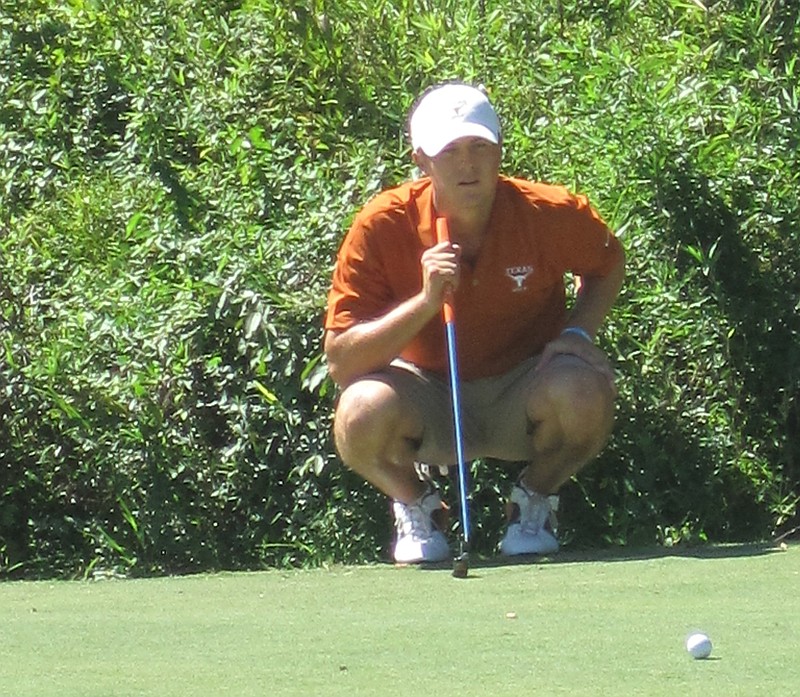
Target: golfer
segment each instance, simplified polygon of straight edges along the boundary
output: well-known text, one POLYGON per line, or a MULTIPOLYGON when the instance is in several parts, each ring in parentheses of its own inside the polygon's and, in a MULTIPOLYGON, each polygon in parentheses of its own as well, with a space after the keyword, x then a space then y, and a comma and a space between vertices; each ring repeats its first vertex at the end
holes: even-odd
POLYGON ((462 430, 465 459, 489 458, 526 464, 509 496, 508 525, 499 547, 505 555, 546 554, 558 551, 555 516, 559 488, 602 450, 611 433, 616 390, 609 360, 593 341, 621 289, 625 259, 619 242, 587 200, 560 187, 500 176, 502 137, 498 116, 483 90, 463 83, 446 83, 424 92, 412 109, 408 122, 413 158, 424 177, 379 194, 358 213, 338 252, 326 313, 324 346, 330 375, 341 389, 333 422, 336 447, 345 464, 392 499, 396 531, 393 553, 397 562, 443 561, 451 555, 443 528, 447 507, 429 479, 420 476, 418 464, 452 467, 456 462, 442 306, 447 292, 453 295, 461 386, 462 430), (436 243, 435 218, 446 218, 452 242, 436 243), (565 273, 578 280, 575 302, 567 302, 565 273))

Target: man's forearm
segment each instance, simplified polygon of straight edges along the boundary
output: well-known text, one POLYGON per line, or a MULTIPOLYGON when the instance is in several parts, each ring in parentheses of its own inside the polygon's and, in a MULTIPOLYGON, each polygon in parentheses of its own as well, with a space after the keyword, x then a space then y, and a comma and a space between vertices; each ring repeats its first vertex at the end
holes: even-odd
POLYGON ((425 296, 421 293, 405 301, 380 318, 357 324, 342 332, 327 332, 324 343, 329 373, 337 384, 344 387, 362 376, 385 367, 398 355, 439 311, 438 307, 427 302, 425 296))
POLYGON ((599 331, 606 317, 615 303, 621 289, 624 275, 624 267, 621 263, 612 273, 604 277, 585 278, 567 322, 569 326, 580 326, 593 336, 599 331))

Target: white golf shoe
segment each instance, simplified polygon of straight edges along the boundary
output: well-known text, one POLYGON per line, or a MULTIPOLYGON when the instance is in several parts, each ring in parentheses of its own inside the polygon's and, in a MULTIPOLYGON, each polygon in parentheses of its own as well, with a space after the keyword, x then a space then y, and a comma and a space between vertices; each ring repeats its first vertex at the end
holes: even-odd
POLYGON ((513 487, 508 505, 508 524, 506 532, 500 544, 500 550, 503 555, 510 556, 530 554, 550 554, 558 551, 559 544, 555 534, 557 530, 556 514, 559 500, 557 495, 545 496, 529 491, 520 483, 513 487))
POLYGON ((393 502, 392 507, 395 520, 396 535, 393 555, 396 562, 403 563, 440 562, 450 558, 450 551, 447 539, 442 530, 446 529, 448 510, 436 491, 428 491, 413 503, 406 505, 398 501, 393 502))

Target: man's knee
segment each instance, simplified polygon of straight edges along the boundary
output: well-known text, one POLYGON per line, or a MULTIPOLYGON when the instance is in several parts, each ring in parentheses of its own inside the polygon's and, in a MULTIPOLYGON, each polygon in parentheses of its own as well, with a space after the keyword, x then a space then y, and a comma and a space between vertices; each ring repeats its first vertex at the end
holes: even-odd
POLYGON ((352 384, 341 393, 334 417, 334 436, 337 449, 345 464, 358 469, 366 465, 385 452, 396 435, 402 429, 403 411, 400 397, 391 386, 378 380, 362 380, 352 384))
POLYGON ((614 419, 614 394, 605 376, 587 365, 567 363, 547 376, 542 390, 534 400, 534 408, 541 416, 543 411, 557 417, 565 438, 577 445, 582 444, 590 450, 598 450, 605 442, 612 431, 614 419))

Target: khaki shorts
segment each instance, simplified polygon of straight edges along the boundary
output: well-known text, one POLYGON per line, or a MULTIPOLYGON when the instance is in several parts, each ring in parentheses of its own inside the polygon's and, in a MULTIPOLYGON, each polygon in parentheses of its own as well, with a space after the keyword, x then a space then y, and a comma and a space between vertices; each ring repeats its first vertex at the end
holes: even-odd
MULTIPOLYGON (((539 358, 531 358, 505 374, 460 384, 461 426, 465 459, 490 458, 512 461, 529 461, 533 458, 532 441, 532 427, 527 415, 526 405, 535 380, 534 370, 539 358)), ((408 362, 398 359, 386 370, 370 376, 392 386, 405 402, 414 405, 425 427, 416 459, 428 465, 452 465, 456 463, 453 416, 449 381, 427 372, 408 362)))

